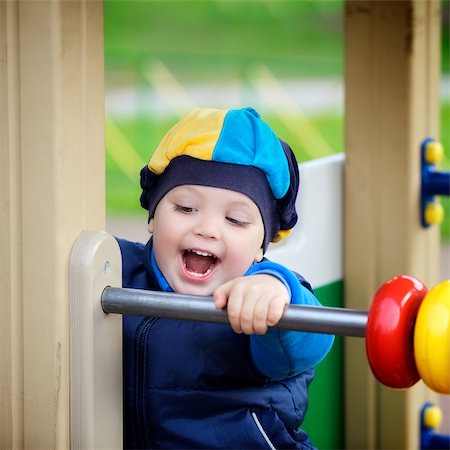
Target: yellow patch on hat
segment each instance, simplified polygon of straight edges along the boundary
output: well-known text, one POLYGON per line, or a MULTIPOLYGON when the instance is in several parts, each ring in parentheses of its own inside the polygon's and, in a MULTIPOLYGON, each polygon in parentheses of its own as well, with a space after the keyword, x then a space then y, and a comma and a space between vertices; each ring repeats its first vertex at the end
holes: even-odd
POLYGON ((165 171, 171 160, 179 156, 189 156, 208 161, 212 160, 212 154, 218 140, 223 127, 223 122, 228 111, 224 110, 198 108, 193 110, 186 115, 169 130, 156 149, 148 165, 149 169, 154 173, 159 175, 165 171))

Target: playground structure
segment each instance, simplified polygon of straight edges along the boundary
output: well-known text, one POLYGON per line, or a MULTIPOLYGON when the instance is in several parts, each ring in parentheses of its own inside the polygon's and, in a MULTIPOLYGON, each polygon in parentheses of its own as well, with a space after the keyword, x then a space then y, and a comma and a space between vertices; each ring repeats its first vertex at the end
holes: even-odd
MULTIPOLYGON (((0 422, 1 447, 9 448, 70 448, 70 385, 76 381, 70 379, 69 258, 73 244, 84 229, 101 230, 105 228, 104 160, 103 13, 101 1, 45 2, 8 1, 0 3, 1 78, 1 198, 0 244, 2 263, 0 284, 2 304, 1 335, 4 350, 1 355, 2 410, 0 422)), ((420 222, 419 197, 421 178, 420 146, 425 136, 438 136, 440 2, 422 0, 387 2, 348 0, 345 5, 346 61, 346 131, 344 251, 345 306, 366 311, 376 289, 394 274, 405 273, 416 276, 430 286, 437 284, 439 239, 437 226, 422 227, 420 222)), ((349 340, 346 344, 345 396, 346 404, 345 436, 347 448, 418 448, 419 412, 423 403, 435 395, 421 383, 405 391, 393 391, 378 384, 369 370, 361 340, 349 340)))

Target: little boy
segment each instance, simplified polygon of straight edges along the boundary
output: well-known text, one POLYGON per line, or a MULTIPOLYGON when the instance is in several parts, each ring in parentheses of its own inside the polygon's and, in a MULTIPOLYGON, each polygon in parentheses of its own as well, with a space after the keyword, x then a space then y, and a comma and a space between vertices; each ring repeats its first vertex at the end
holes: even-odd
POLYGON ((254 109, 246 108, 238 110, 195 109, 180 120, 164 137, 147 166, 141 170, 141 205, 149 211, 149 231, 153 235, 146 245, 119 240, 123 259, 123 286, 127 287, 199 295, 213 295, 216 308, 226 308, 232 326, 179 320, 125 316, 124 324, 124 448, 206 449, 312 448, 308 436, 300 429, 307 407, 307 388, 313 377, 314 367, 328 353, 333 341, 333 336, 269 328, 280 320, 286 304, 320 305, 308 284, 301 276, 263 258, 269 242, 283 239, 298 221, 295 207, 299 178, 297 163, 290 147, 278 138, 254 109))

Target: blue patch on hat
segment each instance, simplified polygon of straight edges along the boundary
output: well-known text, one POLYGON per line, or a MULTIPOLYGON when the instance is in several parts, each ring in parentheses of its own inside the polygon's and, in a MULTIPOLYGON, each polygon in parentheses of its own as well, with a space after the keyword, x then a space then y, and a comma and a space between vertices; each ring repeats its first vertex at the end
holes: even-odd
POLYGON ((252 166, 256 167, 264 172, 275 198, 280 200, 288 190, 290 182, 290 174, 288 162, 280 142, 268 124, 261 120, 259 115, 252 107, 236 110, 230 110, 226 115, 221 133, 212 154, 212 161, 252 166))

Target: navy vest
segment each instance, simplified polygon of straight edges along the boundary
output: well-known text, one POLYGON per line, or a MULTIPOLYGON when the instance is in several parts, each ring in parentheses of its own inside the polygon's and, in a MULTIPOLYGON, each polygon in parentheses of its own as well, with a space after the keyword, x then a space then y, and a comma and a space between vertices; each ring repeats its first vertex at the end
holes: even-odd
MULTIPOLYGON (((313 377, 313 369, 296 376, 279 381, 273 381, 260 374, 252 361, 249 336, 234 333, 228 325, 135 316, 123 316, 124 360, 124 448, 167 449, 234 449, 297 448, 308 449, 312 447, 306 434, 299 428, 307 408, 307 388, 313 377)), ((160 290, 150 264, 151 241, 146 246, 119 240, 123 259, 123 287, 160 290)))

